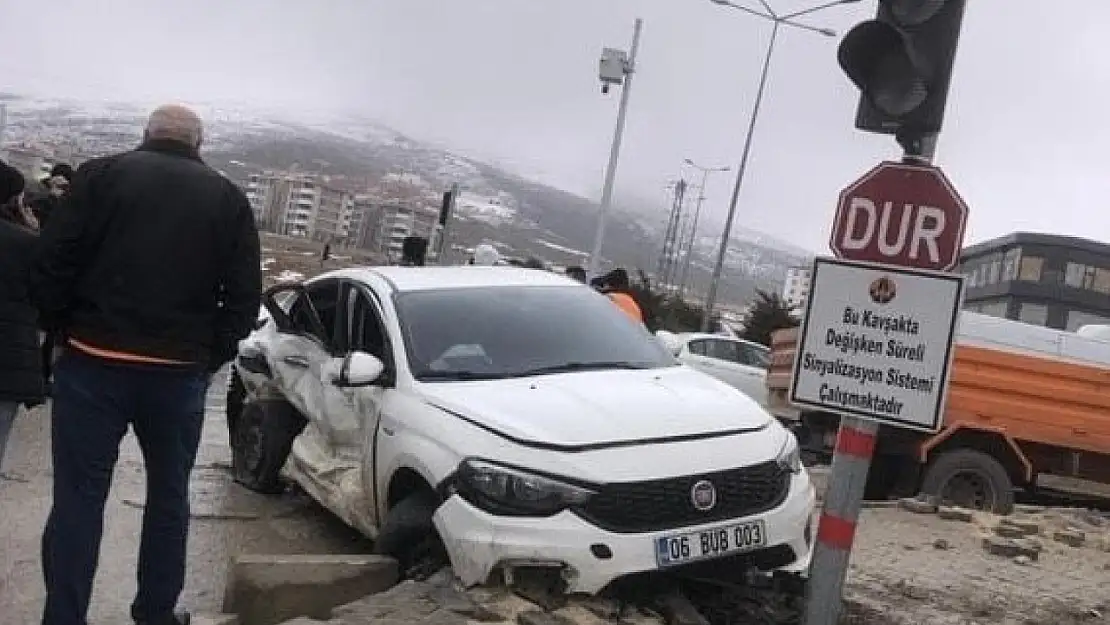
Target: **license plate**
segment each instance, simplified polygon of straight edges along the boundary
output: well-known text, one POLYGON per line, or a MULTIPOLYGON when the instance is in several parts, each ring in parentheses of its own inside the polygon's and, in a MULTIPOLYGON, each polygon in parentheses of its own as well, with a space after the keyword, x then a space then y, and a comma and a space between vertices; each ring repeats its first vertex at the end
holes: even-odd
POLYGON ((767 544, 764 521, 753 521, 729 526, 658 538, 655 542, 656 559, 659 567, 668 567, 709 558, 714 558, 759 549, 767 544))

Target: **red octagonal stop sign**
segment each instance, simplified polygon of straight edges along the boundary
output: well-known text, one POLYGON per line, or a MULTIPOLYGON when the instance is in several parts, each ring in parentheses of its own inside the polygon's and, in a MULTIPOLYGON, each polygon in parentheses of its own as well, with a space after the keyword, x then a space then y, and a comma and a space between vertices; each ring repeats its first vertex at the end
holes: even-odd
POLYGON ((936 270, 951 270, 958 264, 969 209, 951 183, 938 167, 884 161, 845 189, 840 196, 830 239, 830 248, 838 258, 936 270))

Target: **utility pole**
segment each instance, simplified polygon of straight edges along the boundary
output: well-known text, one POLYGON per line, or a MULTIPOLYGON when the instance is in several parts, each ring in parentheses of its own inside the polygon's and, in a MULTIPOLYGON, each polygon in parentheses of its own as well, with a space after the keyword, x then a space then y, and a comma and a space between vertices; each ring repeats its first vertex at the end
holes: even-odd
POLYGON ((678 181, 675 190, 674 223, 667 248, 664 253, 663 275, 659 283, 668 286, 672 285, 676 265, 678 261, 678 252, 682 244, 683 218, 686 207, 686 190, 690 188, 685 179, 678 181))
POLYGON ((726 0, 710 0, 715 4, 772 22, 773 26, 763 61, 762 68, 729 207, 705 304, 700 330, 707 333, 712 319, 737 209, 737 205, 747 167, 758 117, 763 102, 770 64, 781 27, 786 26, 815 33, 827 37, 836 37, 836 32, 827 28, 821 28, 798 22, 796 18, 809 15, 842 4, 852 4, 861 0, 833 0, 804 9, 785 14, 775 13, 766 0, 761 0, 762 11, 726 0))
POLYGON ((636 70, 636 61, 643 21, 640 17, 635 20, 633 39, 628 57, 624 60, 622 51, 604 50, 601 65, 602 92, 607 94, 609 83, 622 84, 622 90, 613 140, 605 178, 593 248, 590 256, 588 268, 589 275, 596 276, 600 268, 601 254, 604 241, 607 217, 612 201, 613 188, 623 134, 633 78, 636 70), (619 76, 609 73, 610 65, 619 63, 619 76))
POLYGON ((667 228, 664 239, 664 244, 659 263, 658 279, 660 286, 665 285, 672 263, 673 265, 676 244, 681 221, 681 216, 684 196, 687 185, 685 179, 680 178, 675 184, 671 202, 671 210, 667 228))
POLYGON ((695 209, 687 247, 687 253, 681 274, 678 292, 680 298, 684 297, 687 282, 693 258, 694 246, 696 239, 702 205, 706 198, 705 194, 710 173, 730 171, 730 167, 705 168, 699 165, 687 157, 685 163, 701 171, 703 175, 695 209))
POLYGON ((667 188, 670 192, 668 198, 670 207, 668 211, 668 217, 664 231, 663 246, 657 262, 656 279, 661 283, 666 266, 667 255, 669 252, 677 223, 677 218, 675 198, 678 191, 678 186, 681 181, 676 181, 669 184, 667 188))

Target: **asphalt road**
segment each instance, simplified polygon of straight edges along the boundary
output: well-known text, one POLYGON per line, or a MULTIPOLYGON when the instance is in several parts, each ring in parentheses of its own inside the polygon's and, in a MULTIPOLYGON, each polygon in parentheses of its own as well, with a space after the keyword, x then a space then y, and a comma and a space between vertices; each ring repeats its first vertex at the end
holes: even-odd
MULTIPOLYGON (((192 479, 192 522, 189 552, 189 580, 182 601, 183 607, 199 612, 218 612, 222 602, 227 564, 233 555, 243 553, 362 553, 370 549, 367 542, 303 496, 264 497, 245 490, 231 481, 224 410, 225 374, 216 375, 208 399, 208 413, 196 467, 192 479)), ((41 531, 50 506, 49 407, 20 415, 12 435, 0 485, 0 613, 3 624, 36 623, 40 619, 43 594, 39 553, 41 531)), ((106 526, 95 590, 89 617, 90 625, 116 625, 129 622, 128 607, 135 591, 134 574, 145 486, 141 456, 134 439, 129 435, 123 444, 106 513, 106 526)))

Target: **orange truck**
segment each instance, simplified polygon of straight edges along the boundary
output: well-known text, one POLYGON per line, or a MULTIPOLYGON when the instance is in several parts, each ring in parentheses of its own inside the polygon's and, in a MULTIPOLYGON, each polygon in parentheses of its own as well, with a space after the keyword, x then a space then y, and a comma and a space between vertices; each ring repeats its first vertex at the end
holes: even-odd
MULTIPOLYGON (((1110 484, 1110 326, 1086 326, 1073 333, 965 311, 961 313, 942 429, 934 435, 882 425, 865 495, 873 499, 922 493, 956 505, 1006 514, 1013 510, 1016 491, 1035 489, 1040 476, 1052 475, 1110 484)), ((831 458, 840 416, 791 405, 788 398, 799 329, 780 330, 773 335, 770 370, 767 376, 767 408, 796 432, 803 450, 819 458, 831 458)))

